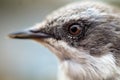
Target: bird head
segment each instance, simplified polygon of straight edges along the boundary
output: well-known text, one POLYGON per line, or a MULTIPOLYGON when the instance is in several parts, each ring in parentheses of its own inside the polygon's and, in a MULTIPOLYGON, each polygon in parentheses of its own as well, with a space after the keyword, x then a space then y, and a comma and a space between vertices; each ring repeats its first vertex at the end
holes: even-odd
MULTIPOLYGON (((81 2, 79 3, 74 3, 66 6, 56 11, 55 11, 46 17, 46 19, 41 22, 42 23, 37 24, 33 27, 28 29, 21 32, 13 33, 9 35, 11 38, 24 39, 31 39, 37 41, 51 50, 58 58, 61 62, 68 61, 70 61, 74 63, 79 64, 82 66, 82 70, 85 66, 87 68, 83 69, 92 72, 90 73, 92 77, 96 76, 96 78, 94 79, 90 77, 89 76, 90 80, 97 80, 98 76, 100 80, 105 79, 109 79, 114 80, 110 78, 115 75, 115 71, 116 67, 120 65, 118 59, 120 55, 120 43, 119 45, 120 39, 120 19, 117 15, 117 12, 116 12, 110 7, 100 3, 81 2), (103 71, 106 70, 106 73, 103 71), (104 74, 101 76, 99 75, 104 74)), ((67 74, 75 77, 76 79, 74 80, 78 80, 78 75, 77 78, 75 76, 78 74, 67 73, 67 74)), ((81 71, 81 73, 85 71, 79 70, 81 71)), ((86 75, 82 74, 80 74, 84 76, 86 75)), ((74 70, 73 73, 76 69, 72 69, 74 70)))

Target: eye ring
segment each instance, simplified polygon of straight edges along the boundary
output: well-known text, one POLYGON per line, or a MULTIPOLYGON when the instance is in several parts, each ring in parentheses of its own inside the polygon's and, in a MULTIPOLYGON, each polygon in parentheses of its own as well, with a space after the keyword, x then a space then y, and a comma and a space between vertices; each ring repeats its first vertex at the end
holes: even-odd
POLYGON ((73 35, 77 35, 81 33, 82 29, 79 24, 72 24, 71 26, 70 24, 68 31, 69 29, 69 33, 73 35))

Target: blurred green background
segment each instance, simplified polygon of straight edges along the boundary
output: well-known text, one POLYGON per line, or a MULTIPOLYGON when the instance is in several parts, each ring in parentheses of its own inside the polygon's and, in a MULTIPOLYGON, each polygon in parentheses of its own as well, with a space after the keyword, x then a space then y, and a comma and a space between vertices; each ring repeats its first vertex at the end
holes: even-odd
MULTIPOLYGON (((36 23, 37 23, 43 20, 47 14, 48 14, 54 10, 64 5, 73 2, 78 1, 80 0, 0 0, 0 80, 57 80, 57 68, 58 68, 57 64, 57 60, 55 56, 47 49, 33 41, 29 40, 13 40, 6 37, 8 34, 9 33, 16 31, 22 30, 32 26, 36 23)), ((120 0, 103 0, 108 3, 112 3, 119 6, 120 4, 120 0)))

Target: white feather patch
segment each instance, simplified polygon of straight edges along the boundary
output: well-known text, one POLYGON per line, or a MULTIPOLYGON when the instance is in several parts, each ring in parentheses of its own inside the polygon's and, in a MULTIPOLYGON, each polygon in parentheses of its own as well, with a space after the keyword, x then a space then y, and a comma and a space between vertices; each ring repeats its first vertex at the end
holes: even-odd
POLYGON ((105 56, 98 58, 94 58, 93 61, 94 59, 93 63, 91 59, 90 63, 82 64, 77 63, 73 61, 66 61, 62 62, 60 66, 62 67, 60 67, 61 71, 65 72, 63 73, 64 77, 60 80, 120 80, 117 76, 120 75, 119 71, 120 69, 116 66, 115 61, 115 60, 112 54, 106 54, 108 55, 103 55, 105 56))

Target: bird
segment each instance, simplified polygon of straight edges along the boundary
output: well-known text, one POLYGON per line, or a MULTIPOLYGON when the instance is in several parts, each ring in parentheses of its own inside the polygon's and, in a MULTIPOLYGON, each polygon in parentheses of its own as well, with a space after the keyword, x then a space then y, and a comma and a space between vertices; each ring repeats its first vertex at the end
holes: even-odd
POLYGON ((114 6, 102 2, 88 1, 79 2, 74 2, 54 11, 47 16, 44 20, 34 26, 19 32, 10 33, 9 36, 10 38, 19 39, 30 39, 36 41, 44 46, 50 50, 58 59, 60 71, 60 75, 59 79, 64 80, 120 80, 120 18, 119 14, 120 12, 118 8, 114 6))

